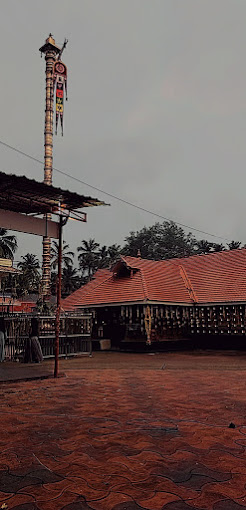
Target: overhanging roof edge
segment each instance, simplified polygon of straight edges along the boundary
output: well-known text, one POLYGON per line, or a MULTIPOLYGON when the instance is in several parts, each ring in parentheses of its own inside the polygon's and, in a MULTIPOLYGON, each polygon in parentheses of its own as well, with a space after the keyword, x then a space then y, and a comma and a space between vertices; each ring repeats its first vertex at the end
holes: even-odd
POLYGON ((109 205, 99 199, 69 191, 28 178, 24 176, 17 176, 13 174, 7 174, 0 171, 0 191, 1 207, 6 210, 28 214, 32 213, 41 214, 57 212, 57 209, 61 210, 73 211, 87 207, 105 205, 109 205))

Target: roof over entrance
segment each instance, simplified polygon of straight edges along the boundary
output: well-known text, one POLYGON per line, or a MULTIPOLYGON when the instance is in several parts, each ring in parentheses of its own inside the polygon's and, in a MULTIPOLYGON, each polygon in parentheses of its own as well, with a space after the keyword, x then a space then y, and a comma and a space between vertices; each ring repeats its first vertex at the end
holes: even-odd
POLYGON ((0 258, 0 279, 8 274, 19 274, 22 272, 19 270, 14 268, 12 259, 2 258, 0 258))
POLYGON ((155 261, 138 258, 121 256, 120 261, 110 270, 99 270, 92 281, 76 291, 64 300, 62 305, 65 310, 77 308, 119 304, 142 303, 184 304, 188 305, 197 304, 236 303, 246 302, 246 248, 241 249, 224 251, 203 255, 197 255, 185 258, 160 261, 155 261))
POLYGON ((1 277, 6 276, 8 274, 19 274, 22 272, 18 270, 13 267, 9 267, 2 265, 0 265, 0 280, 1 278, 1 277))
POLYGON ((24 176, 17 176, 0 172, 0 205, 1 209, 28 214, 35 214, 56 213, 60 207, 69 211, 73 211, 80 208, 103 205, 107 205, 104 202, 88 196, 82 195, 49 185, 29 179, 24 176))

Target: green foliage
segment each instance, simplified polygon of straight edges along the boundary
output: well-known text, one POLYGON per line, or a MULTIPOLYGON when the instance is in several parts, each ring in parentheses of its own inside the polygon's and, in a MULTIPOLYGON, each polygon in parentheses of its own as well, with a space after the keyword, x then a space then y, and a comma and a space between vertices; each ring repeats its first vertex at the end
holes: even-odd
POLYGON ((205 240, 199 240, 201 241, 196 241, 196 253, 199 254, 204 254, 209 253, 213 251, 213 243, 209 242, 205 240))
POLYGON ((77 269, 72 267, 73 266, 68 266, 63 269, 62 280, 62 297, 66 297, 80 287, 82 284, 80 277, 79 277, 77 269))
POLYGON ((241 242, 234 241, 230 241, 232 242, 228 243, 228 247, 230 250, 235 249, 236 249, 240 248, 241 244, 241 242))
MULTIPOLYGON (((69 266, 73 266, 74 256, 74 252, 70 251, 69 250, 69 246, 63 239, 62 258, 62 262, 63 268, 68 268, 69 266)), ((59 245, 57 241, 53 240, 51 247, 51 269, 56 270, 56 269, 58 265, 58 255, 59 245)))
POLYGON ((157 260, 167 259, 177 257, 185 257, 195 253, 196 240, 191 233, 185 234, 184 230, 173 222, 164 221, 163 223, 156 223, 150 227, 145 227, 139 231, 135 232, 130 232, 130 235, 125 239, 126 243, 123 249, 124 254, 132 256, 137 256, 139 250, 142 258, 157 260))
POLYGON ((14 257, 14 253, 16 252, 17 248, 17 240, 15 236, 13 235, 8 235, 8 231, 4 228, 0 228, 0 257, 5 258, 13 259, 14 257))
POLYGON ((17 266, 22 272, 17 278, 16 281, 17 294, 20 295, 31 293, 38 293, 41 281, 40 268, 40 264, 37 256, 33 254, 28 253, 20 258, 23 260, 19 262, 17 266))
POLYGON ((108 253, 107 254, 109 263, 109 267, 110 266, 115 263, 115 261, 119 258, 121 251, 122 250, 120 245, 116 244, 113 244, 109 246, 107 250, 108 253))
MULTIPOLYGON (((63 241, 62 256, 62 298, 68 295, 78 288, 81 284, 80 279, 78 275, 77 269, 73 267, 74 259, 74 252, 69 251, 69 246, 64 239, 63 241)), ((57 241, 53 241, 51 248, 51 269, 54 269, 51 273, 51 292, 54 296, 56 294, 57 278, 57 274, 56 270, 58 266, 58 259, 59 245, 57 241)))
POLYGON ((119 256, 121 252, 121 248, 120 245, 114 244, 108 247, 104 246, 99 249, 98 256, 98 260, 97 267, 100 268, 110 268, 115 261, 116 261, 119 256))
POLYGON ((81 270, 82 277, 86 281, 90 280, 97 269, 102 268, 109 268, 116 260, 120 253, 121 248, 118 244, 114 244, 108 247, 104 245, 101 247, 94 239, 90 239, 87 241, 82 239, 82 244, 76 249, 79 253, 78 257, 80 272, 81 270))
POLYGON ((35 306, 37 312, 43 315, 50 316, 54 315, 56 307, 56 305, 49 302, 43 301, 42 297, 40 297, 37 301, 36 306, 36 308, 35 306))
POLYGON ((92 277, 93 273, 97 270, 98 266, 99 258, 99 252, 98 250, 100 245, 93 239, 89 239, 88 241, 82 240, 81 246, 78 247, 77 250, 79 253, 78 257, 79 265, 81 272, 82 276, 86 276, 89 281, 92 277))
MULTIPOLYGON (((127 255, 133 256, 137 256, 139 250, 142 258, 158 260, 180 257, 185 257, 197 254, 203 254, 223 251, 227 249, 222 243, 216 243, 210 242, 204 239, 198 240, 190 233, 186 234, 182 228, 177 226, 173 221, 165 221, 162 223, 156 223, 150 227, 145 227, 139 231, 130 233, 130 235, 125 238, 126 243, 123 248, 122 252, 127 255)), ((229 249, 235 249, 239 248, 241 244, 240 242, 233 241, 227 245, 229 249)))
POLYGON ((221 243, 213 243, 212 248, 213 246, 213 251, 216 252, 224 251, 226 249, 224 245, 221 243))
POLYGON ((109 263, 108 256, 108 250, 106 246, 104 245, 100 248, 99 249, 97 255, 97 268, 107 268, 109 263))

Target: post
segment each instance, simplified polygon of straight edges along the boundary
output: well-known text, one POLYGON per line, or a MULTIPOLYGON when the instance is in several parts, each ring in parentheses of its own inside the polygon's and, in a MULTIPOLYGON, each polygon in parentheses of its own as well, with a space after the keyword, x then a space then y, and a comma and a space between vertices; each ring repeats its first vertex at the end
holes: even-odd
POLYGON ((61 294, 62 272, 62 235, 63 219, 60 215, 59 224, 59 234, 58 257, 58 262, 57 285, 57 305, 56 309, 55 330, 55 346, 54 344, 55 352, 55 356, 54 377, 58 377, 59 369, 59 345, 60 323, 61 301, 61 294))
MULTIPOLYGON (((45 43, 40 49, 40 52, 45 54, 46 66, 46 98, 45 119, 44 142, 45 151, 44 160, 44 183, 48 185, 52 185, 53 155, 53 112, 54 92, 53 71, 54 63, 61 50, 56 46, 55 41, 51 34, 50 34, 45 43)), ((42 275, 42 292, 45 299, 49 299, 50 295, 51 266, 50 261, 50 254, 51 244, 50 237, 46 235, 43 239, 43 252, 42 275)), ((51 219, 51 215, 47 213, 47 221, 51 219)))
POLYGON ((150 308, 148 304, 147 306, 144 313, 144 317, 146 336, 147 336, 146 345, 151 345, 151 326, 152 318, 150 308))

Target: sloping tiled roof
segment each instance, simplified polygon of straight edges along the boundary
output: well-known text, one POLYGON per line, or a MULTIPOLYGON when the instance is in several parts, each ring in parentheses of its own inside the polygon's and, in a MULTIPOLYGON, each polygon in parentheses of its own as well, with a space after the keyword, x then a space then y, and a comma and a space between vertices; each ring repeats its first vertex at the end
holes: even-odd
MULTIPOLYGON (((188 257, 190 258, 179 259, 179 263, 184 267, 189 277, 196 295, 198 303, 235 302, 246 301, 246 248, 231 250, 203 255, 188 257)), ((178 259, 172 259, 172 264, 177 264, 178 259)))
POLYGON ((122 259, 128 266, 139 269, 140 272, 145 285, 145 298, 152 301, 183 302, 192 302, 188 291, 184 284, 180 271, 168 260, 162 261, 155 261, 138 258, 128 257, 122 257, 122 259))
POLYGON ((115 278, 112 272, 108 270, 104 270, 104 275, 99 271, 95 274, 95 278, 63 301, 62 306, 67 311, 79 306, 84 306, 98 304, 116 303, 137 301, 141 302, 146 299, 143 288, 141 273, 140 271, 136 272, 132 277, 115 278))
POLYGON ((108 280, 112 275, 110 271, 106 269, 99 269, 94 276, 92 280, 85 285, 80 288, 73 293, 62 301, 62 308, 67 311, 73 310, 75 306, 82 301, 89 295, 93 293, 93 290, 100 286, 100 284, 108 280))
POLYGON ((113 271, 105 270, 98 270, 93 280, 63 300, 63 309, 68 310, 77 307, 97 306, 105 304, 143 302, 149 301, 167 303, 188 304, 246 302, 246 248, 235 250, 231 250, 203 255, 197 255, 185 258, 160 261, 147 260, 137 257, 121 257, 121 263, 118 262, 113 271), (119 271, 120 266, 128 267, 129 275, 120 276, 119 271))

